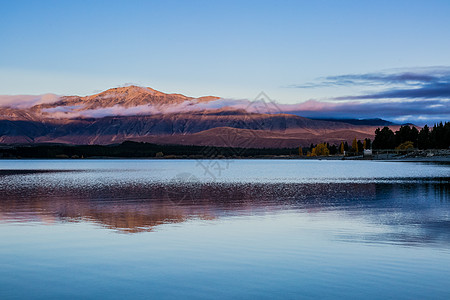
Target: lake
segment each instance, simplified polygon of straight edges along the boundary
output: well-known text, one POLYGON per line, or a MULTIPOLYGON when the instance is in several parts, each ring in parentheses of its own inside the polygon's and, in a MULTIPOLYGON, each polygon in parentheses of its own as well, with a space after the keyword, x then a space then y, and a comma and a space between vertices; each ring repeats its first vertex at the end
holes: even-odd
POLYGON ((162 160, 0 160, 0 299, 99 298, 114 299, 133 298, 146 299, 279 298, 450 299, 450 165, 402 162, 289 160, 162 160))

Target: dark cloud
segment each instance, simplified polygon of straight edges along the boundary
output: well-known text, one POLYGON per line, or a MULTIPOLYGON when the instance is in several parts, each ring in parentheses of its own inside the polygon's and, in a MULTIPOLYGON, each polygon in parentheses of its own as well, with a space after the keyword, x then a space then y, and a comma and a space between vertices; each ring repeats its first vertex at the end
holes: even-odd
POLYGON ((409 72, 405 72, 407 73, 391 74, 374 73, 368 74, 352 74, 326 77, 317 82, 289 86, 296 88, 316 88, 321 87, 344 86, 376 86, 389 84, 418 85, 434 82, 438 82, 442 79, 441 77, 425 74, 421 74, 409 72))
POLYGON ((438 81, 439 77, 431 75, 408 72, 403 73, 395 74, 384 74, 380 73, 376 74, 345 75, 337 76, 333 76, 327 77, 329 83, 334 83, 337 85, 369 85, 392 84, 396 84, 400 83, 407 84, 417 84, 433 82, 438 81))
POLYGON ((335 97, 334 100, 356 100, 379 99, 395 99, 399 98, 404 99, 415 99, 419 98, 430 99, 450 99, 450 83, 440 84, 442 83, 433 83, 431 84, 427 84, 423 86, 418 88, 402 89, 395 89, 361 95, 335 97))
POLYGON ((389 89, 360 95, 355 95, 343 96, 332 98, 334 100, 354 100, 377 99, 402 98, 419 98, 448 99, 450 96, 450 67, 430 67, 411 70, 397 70, 388 72, 384 72, 361 74, 351 74, 332 76, 321 78, 316 82, 290 86, 297 88, 339 87, 352 86, 356 86, 389 87, 389 89))

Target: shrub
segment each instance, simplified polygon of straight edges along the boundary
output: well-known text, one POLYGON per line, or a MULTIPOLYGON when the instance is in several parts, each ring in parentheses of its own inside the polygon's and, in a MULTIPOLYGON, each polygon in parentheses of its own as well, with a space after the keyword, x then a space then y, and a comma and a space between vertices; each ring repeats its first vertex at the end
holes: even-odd
POLYGON ((394 148, 397 150, 402 150, 413 149, 414 147, 414 143, 411 141, 407 141, 394 148))

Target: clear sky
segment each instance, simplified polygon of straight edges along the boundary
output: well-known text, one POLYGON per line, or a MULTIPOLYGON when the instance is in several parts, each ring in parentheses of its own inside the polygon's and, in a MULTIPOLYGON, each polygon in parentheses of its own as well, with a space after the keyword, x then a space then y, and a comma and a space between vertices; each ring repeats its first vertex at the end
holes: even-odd
MULTIPOLYGON (((179 92, 190 96, 217 95, 225 98, 252 99, 261 91, 265 91, 270 97, 282 103, 292 104, 313 99, 320 101, 343 101, 339 97, 364 95, 387 90, 380 82, 330 82, 330 76, 380 74, 401 74, 409 72, 433 74, 435 68, 440 66, 439 81, 447 80, 450 73, 450 1, 319 1, 80 1, 1 1, 0 36, 0 94, 38 94, 47 93, 84 95, 129 83, 151 87, 164 92, 179 92)), ((404 81, 402 86, 389 86, 395 90, 412 84, 404 81)), ((425 82, 418 80, 413 88, 422 87, 425 82)), ((375 98, 368 101, 385 101, 392 98, 375 98)), ((445 104, 450 96, 437 98, 445 104)))

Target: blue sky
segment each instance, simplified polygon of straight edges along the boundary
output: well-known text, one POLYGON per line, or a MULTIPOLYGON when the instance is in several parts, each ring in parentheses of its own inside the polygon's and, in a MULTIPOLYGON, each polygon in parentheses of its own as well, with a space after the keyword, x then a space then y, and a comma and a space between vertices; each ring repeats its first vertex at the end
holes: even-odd
MULTIPOLYGON (((370 84, 366 82, 331 84, 329 78, 375 74, 432 73, 447 68, 442 78, 448 78, 450 62, 450 1, 222 1, 1 1, 0 36, 0 94, 38 94, 47 93, 84 95, 130 83, 151 87, 166 92, 177 92, 192 96, 212 95, 237 99, 253 99, 261 90, 280 103, 292 104, 312 100, 336 103, 348 96, 351 101, 414 101, 418 98, 363 98, 359 96, 403 89, 411 83, 370 84)), ((438 96, 439 104, 445 106, 449 97, 444 95, 438 96)), ((449 119, 446 113, 428 118, 449 119)), ((422 87, 423 82, 417 82, 412 88, 422 87)))

